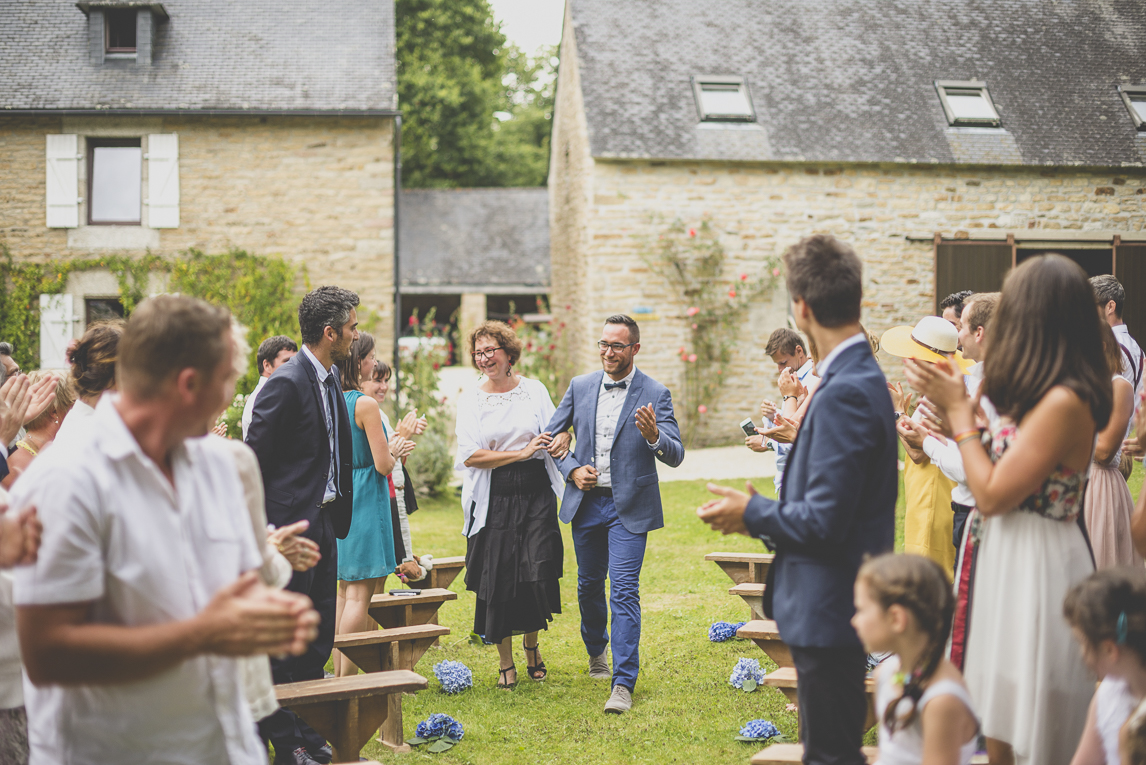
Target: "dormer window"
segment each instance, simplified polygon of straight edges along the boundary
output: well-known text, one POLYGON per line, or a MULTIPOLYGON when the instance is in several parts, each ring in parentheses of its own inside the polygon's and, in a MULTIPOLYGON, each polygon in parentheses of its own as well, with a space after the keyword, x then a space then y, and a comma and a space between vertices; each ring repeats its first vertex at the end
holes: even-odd
POLYGON ((701 121, 710 122, 724 121, 741 122, 754 122, 756 118, 752 101, 744 77, 735 76, 698 75, 691 78, 699 117, 701 121))
POLYGON ((133 9, 110 9, 105 11, 105 53, 108 58, 133 58, 137 52, 137 20, 138 10, 133 9))
POLYGON ((1137 130, 1146 132, 1146 86, 1120 86, 1119 91, 1122 99, 1137 130))
POLYGON ((949 124, 953 126, 975 126, 998 127, 1001 122, 985 83, 977 81, 936 81, 935 86, 940 98, 941 104, 949 124))

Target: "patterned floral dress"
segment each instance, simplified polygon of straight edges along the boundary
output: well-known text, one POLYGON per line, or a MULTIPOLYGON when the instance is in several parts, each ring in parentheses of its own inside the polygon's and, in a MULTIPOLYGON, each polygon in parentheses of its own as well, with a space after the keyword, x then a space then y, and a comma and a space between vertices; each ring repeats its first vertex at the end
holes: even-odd
MULTIPOLYGON (((1040 488, 1008 513, 982 518, 977 531, 981 538, 977 558, 964 676, 982 721, 984 735, 1009 743, 1014 749, 1017 763, 1069 764, 1084 727, 1095 679, 1085 667, 1061 612, 1066 591, 1094 571, 1092 556, 1077 521, 1087 474, 1059 465, 1040 488)), ((1016 425, 1007 418, 999 418, 983 438, 992 462, 997 462, 1020 434, 1016 425)))

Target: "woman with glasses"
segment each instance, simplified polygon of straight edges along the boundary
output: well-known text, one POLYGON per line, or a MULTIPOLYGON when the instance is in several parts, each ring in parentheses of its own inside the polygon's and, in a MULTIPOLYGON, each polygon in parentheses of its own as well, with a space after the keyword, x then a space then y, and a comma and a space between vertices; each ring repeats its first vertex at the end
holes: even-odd
POLYGON ((552 439, 544 429, 556 409, 543 383, 514 374, 513 367, 520 357, 522 343, 507 324, 487 320, 469 335, 472 363, 486 378, 459 398, 457 426, 458 451, 456 469, 464 471, 462 494, 464 530, 467 537, 466 586, 477 595, 474 630, 488 644, 497 644, 500 660, 498 688, 512 688, 518 682, 511 640, 521 633, 529 678, 543 680, 547 671, 539 651, 538 634, 560 610, 559 580, 562 575, 563 546, 557 519, 557 494, 564 489, 562 477, 546 449, 552 439))

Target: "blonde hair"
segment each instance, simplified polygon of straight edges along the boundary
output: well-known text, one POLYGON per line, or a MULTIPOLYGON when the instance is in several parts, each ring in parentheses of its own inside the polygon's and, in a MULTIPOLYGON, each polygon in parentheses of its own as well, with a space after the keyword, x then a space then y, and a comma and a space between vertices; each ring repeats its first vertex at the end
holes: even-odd
MULTIPOLYGON (((26 430, 35 431, 47 426, 49 420, 70 409, 75 402, 76 396, 70 383, 66 376, 56 375, 55 397, 51 404, 39 415, 34 419, 26 424, 26 430)), ((30 382, 34 385, 52 373, 44 371, 34 371, 28 374, 30 382)))

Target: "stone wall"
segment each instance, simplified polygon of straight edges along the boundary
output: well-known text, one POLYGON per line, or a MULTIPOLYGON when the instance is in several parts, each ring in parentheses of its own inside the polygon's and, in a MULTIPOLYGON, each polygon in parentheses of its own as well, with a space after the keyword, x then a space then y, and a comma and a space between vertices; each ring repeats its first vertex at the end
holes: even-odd
MULTIPOLYGON (((390 347, 393 333, 393 123, 391 119, 319 117, 32 118, 0 116, 0 226, 0 239, 17 259, 85 258, 115 252, 140 255, 148 247, 153 253, 172 256, 192 247, 214 254, 235 247, 260 255, 279 255, 299 266, 306 265, 310 285, 336 284, 358 291, 375 322, 371 325, 382 347, 390 347), (180 227, 172 229, 135 229, 143 238, 107 238, 103 226, 53 230, 45 227, 45 134, 62 132, 90 136, 139 136, 153 133, 179 134, 180 227)), ((81 190, 86 172, 81 161, 81 190)))
MULTIPOLYGON (((1116 233, 1128 239, 1141 239, 1146 216, 1146 170, 1129 168, 1119 172, 1070 168, 982 168, 953 166, 765 164, 602 160, 590 160, 591 178, 573 181, 556 164, 550 187, 558 193, 561 183, 590 193, 580 237, 567 232, 553 236, 553 305, 573 305, 573 314, 593 329, 607 314, 649 307, 659 319, 642 325, 641 368, 677 391, 683 380, 679 349, 685 342, 685 305, 646 267, 641 255, 646 243, 677 217, 692 226, 707 218, 717 230, 733 262, 752 263, 768 256, 779 256, 787 246, 812 233, 830 233, 853 243, 865 262, 864 324, 877 334, 896 324, 910 324, 934 309, 933 236, 1005 239, 1007 234, 1046 240, 1108 237, 1116 233), (573 270, 585 274, 584 279, 558 279, 573 270)), ((755 413, 762 397, 775 395, 775 367, 761 351, 770 331, 785 322, 787 297, 779 293, 753 313, 740 338, 737 361, 718 401, 708 405, 706 441, 731 442, 738 420, 755 413)), ((596 367, 591 348, 572 354, 578 372, 596 367)), ((900 363, 885 357, 880 359, 890 376, 899 376, 900 363)))

